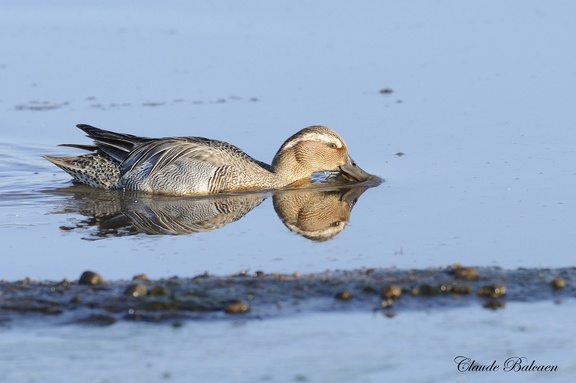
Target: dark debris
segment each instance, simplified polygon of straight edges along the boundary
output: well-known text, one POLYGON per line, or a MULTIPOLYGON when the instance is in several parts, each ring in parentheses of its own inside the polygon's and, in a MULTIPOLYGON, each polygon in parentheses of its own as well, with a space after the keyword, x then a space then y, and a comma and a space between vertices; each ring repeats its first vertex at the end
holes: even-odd
POLYGON ((15 325, 24 321, 41 322, 45 324, 59 324, 110 325, 120 321, 136 321, 182 323, 188 320, 212 320, 232 318, 259 319, 292 315, 307 312, 354 310, 361 311, 388 310, 393 306, 395 315, 406 310, 429 310, 478 305, 491 309, 503 309, 507 302, 530 302, 546 300, 561 302, 562 298, 576 298, 576 268, 503 270, 499 268, 466 268, 456 265, 452 267, 420 270, 364 269, 345 271, 330 271, 312 274, 266 274, 261 271, 250 273, 246 271, 230 276, 213 276, 206 273, 195 277, 152 280, 141 278, 137 281, 108 281, 93 285, 82 284, 77 281, 46 282, 26 280, 10 282, 0 280, 0 326, 15 325), (555 288, 553 282, 562 279, 564 288, 555 288))

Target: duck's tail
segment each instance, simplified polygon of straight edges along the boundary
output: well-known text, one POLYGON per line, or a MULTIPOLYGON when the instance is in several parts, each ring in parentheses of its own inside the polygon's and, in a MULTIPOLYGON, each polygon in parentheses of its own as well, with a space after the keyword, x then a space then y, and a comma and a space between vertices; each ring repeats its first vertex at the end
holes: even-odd
POLYGON ((119 178, 119 171, 118 164, 106 155, 95 153, 74 157, 62 157, 44 156, 42 157, 59 167, 72 176, 75 182, 95 187, 116 189, 119 178))
POLYGON ((65 171, 73 177, 74 181, 91 186, 105 188, 116 188, 118 184, 120 173, 119 166, 133 149, 139 144, 150 140, 149 138, 136 136, 128 134, 117 133, 101 129, 85 124, 78 124, 77 127, 85 132, 89 138, 94 140, 94 145, 70 144, 61 144, 60 146, 71 147, 92 152, 92 153, 74 157, 61 157, 45 156, 43 157, 65 171))

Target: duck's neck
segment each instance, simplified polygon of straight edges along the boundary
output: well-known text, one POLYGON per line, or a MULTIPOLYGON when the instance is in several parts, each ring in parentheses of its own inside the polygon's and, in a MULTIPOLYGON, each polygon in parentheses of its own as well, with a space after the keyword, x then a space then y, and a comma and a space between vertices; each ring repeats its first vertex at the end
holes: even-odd
POLYGON ((310 178, 311 172, 302 165, 301 161, 298 160, 297 151, 289 149, 290 150, 284 150, 280 149, 277 153, 274 158, 271 165, 271 169, 275 176, 279 186, 285 186, 297 183, 310 178))

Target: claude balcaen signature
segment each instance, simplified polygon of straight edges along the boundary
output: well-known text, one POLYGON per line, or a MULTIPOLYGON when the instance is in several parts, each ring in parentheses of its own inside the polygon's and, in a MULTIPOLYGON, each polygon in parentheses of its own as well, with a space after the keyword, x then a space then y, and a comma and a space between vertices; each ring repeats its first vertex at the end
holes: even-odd
POLYGON ((453 361, 457 364, 458 371, 463 372, 492 372, 496 371, 511 372, 554 372, 558 370, 558 366, 556 365, 538 364, 534 359, 529 363, 526 357, 513 356, 506 359, 501 366, 495 359, 489 364, 484 364, 478 363, 472 358, 464 356, 456 356, 453 361))

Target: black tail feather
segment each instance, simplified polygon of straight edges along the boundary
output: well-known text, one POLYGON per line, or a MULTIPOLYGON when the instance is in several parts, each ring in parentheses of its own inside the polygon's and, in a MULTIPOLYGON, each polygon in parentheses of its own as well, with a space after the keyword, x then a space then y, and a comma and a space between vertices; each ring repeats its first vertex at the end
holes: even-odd
MULTIPOLYGON (((85 132, 89 138, 93 139, 96 145, 100 150, 121 163, 133 149, 137 145, 143 142, 150 140, 150 138, 137 136, 128 134, 117 133, 100 129, 90 125, 84 124, 78 124, 77 127, 85 132)), ((84 145, 78 145, 79 148, 85 147, 87 148, 90 146, 84 145)))

